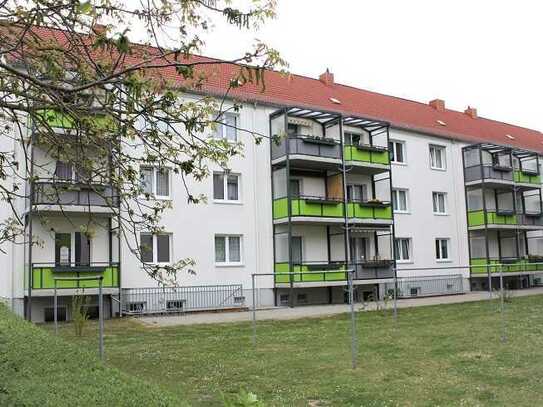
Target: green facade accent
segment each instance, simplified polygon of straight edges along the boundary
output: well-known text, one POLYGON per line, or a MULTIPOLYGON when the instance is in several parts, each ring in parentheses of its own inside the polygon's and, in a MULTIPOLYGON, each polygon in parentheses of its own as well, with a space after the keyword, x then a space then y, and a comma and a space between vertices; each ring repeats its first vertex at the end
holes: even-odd
MULTIPOLYGON (((36 115, 42 118, 50 127, 55 128, 71 129, 75 127, 75 121, 68 115, 58 111, 51 109, 45 109, 36 112, 36 115)), ((103 114, 97 114, 89 117, 92 122, 92 124, 100 129, 107 130, 113 130, 115 127, 111 119, 107 116, 103 114)))
MULTIPOLYGON (((487 224, 492 225, 514 225, 518 224, 516 214, 510 215, 497 215, 496 212, 491 211, 487 211, 486 216, 487 220, 487 224)), ((483 210, 468 212, 468 226, 480 226, 485 225, 485 214, 483 210)))
MULTIPOLYGON (((54 277, 83 277, 87 275, 95 275, 100 274, 94 271, 54 272, 52 267, 34 267, 32 271, 33 273, 33 280, 32 289, 54 289, 54 277)), ((102 274, 104 278, 103 283, 103 288, 115 288, 119 287, 119 268, 116 266, 111 266, 105 268, 102 274)), ((57 289, 68 288, 74 289, 77 288, 98 288, 99 285, 98 280, 89 280, 85 281, 57 281, 57 289)))
MULTIPOLYGON (((324 217, 333 218, 341 218, 344 216, 343 211, 343 203, 327 203, 313 202, 302 199, 293 199, 291 202, 291 212, 292 216, 324 217)), ((348 203, 348 217, 360 219, 377 219, 392 220, 392 210, 390 205, 383 207, 377 207, 361 203, 348 203)), ((279 219, 286 218, 288 214, 287 198, 280 198, 273 201, 273 219, 279 219)))
POLYGON ((514 173, 514 181, 519 183, 540 184, 541 184, 541 179, 540 175, 534 175, 526 174, 519 170, 515 170, 514 173))
MULTIPOLYGON (((311 271, 309 265, 294 265, 291 271, 301 274, 287 275, 275 275, 275 283, 290 283, 291 280, 296 283, 303 282, 313 282, 336 281, 344 281, 347 279, 345 266, 338 265, 338 273, 333 270, 327 270, 327 273, 319 274, 303 274, 311 271)), ((284 273, 290 271, 288 263, 275 263, 275 273, 284 273)))
POLYGON ((392 220, 392 209, 390 205, 383 207, 377 207, 369 205, 362 203, 348 203, 348 218, 365 219, 373 219, 392 220))
POLYGON ((354 161, 371 163, 376 164, 390 165, 390 160, 388 151, 374 151, 361 149, 356 146, 346 145, 344 148, 344 161, 354 161))
POLYGON ((500 261, 493 259, 487 260, 483 258, 478 258, 474 259, 471 259, 470 264, 472 266, 471 270, 471 274, 488 274, 488 269, 492 273, 499 273, 501 270, 503 273, 524 272, 543 271, 543 265, 532 263, 526 259, 520 259, 511 263, 500 265, 500 261))

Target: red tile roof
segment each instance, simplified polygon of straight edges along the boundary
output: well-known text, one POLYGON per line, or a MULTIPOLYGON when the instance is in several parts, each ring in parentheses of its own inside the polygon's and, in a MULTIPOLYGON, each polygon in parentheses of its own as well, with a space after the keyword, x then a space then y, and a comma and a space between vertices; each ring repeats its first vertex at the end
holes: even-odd
MULTIPOLYGON (((240 88, 231 90, 231 95, 242 100, 278 105, 296 106, 340 112, 344 114, 388 121, 392 126, 459 140, 467 142, 486 142, 526 149, 543 153, 543 133, 534 130, 479 117, 474 119, 465 113, 446 109, 443 113, 426 104, 339 84, 327 85, 317 79, 296 75, 285 76, 278 72, 268 71, 265 75, 265 91, 258 85, 248 84, 240 88), (330 98, 338 99, 342 104, 333 103, 330 98)), ((206 66, 201 68, 209 75, 203 91, 223 95, 231 80, 236 76, 238 68, 230 64, 222 63, 206 66)), ((39 34, 45 38, 53 38, 62 43, 64 34, 62 31, 39 27, 39 34)), ((160 77, 181 83, 182 79, 172 67, 160 68, 160 77)), ((216 61, 209 58, 196 56, 190 61, 216 61)), ((145 50, 150 53, 159 52, 155 49, 146 46, 145 50)), ((134 55, 125 62, 133 63, 138 60, 134 55)))

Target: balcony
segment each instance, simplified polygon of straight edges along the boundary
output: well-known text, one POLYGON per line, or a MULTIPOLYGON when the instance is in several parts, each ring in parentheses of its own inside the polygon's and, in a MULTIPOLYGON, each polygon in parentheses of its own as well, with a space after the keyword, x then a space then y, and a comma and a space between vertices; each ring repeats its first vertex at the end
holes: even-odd
POLYGON ((355 271, 354 279, 357 280, 388 279, 394 278, 394 261, 385 259, 374 259, 355 263, 350 265, 355 271))
POLYGON ((541 271, 543 272, 543 257, 537 256, 529 256, 526 258, 513 258, 491 259, 488 260, 484 258, 474 258, 470 260, 471 270, 471 274, 485 275, 489 273, 499 274, 500 272, 507 273, 525 273, 541 271))
POLYGON ((272 143, 271 155, 273 164, 286 159, 287 151, 287 143, 288 141, 289 160, 299 164, 304 163, 310 167, 322 168, 323 165, 327 166, 336 167, 341 163, 341 147, 340 142, 332 138, 320 137, 315 137, 307 135, 289 135, 287 139, 282 139, 279 144, 272 143))
POLYGON ((345 145, 344 150, 344 160, 351 165, 359 167, 366 168, 365 172, 372 173, 377 173, 390 170, 390 161, 388 149, 385 147, 366 144, 358 144, 356 145, 345 145))
POLYGON ((533 184, 535 186, 541 186, 541 178, 539 173, 535 170, 529 170, 525 169, 523 170, 515 170, 513 174, 513 178, 515 183, 529 184, 533 184))
MULTIPOLYGON (((518 223, 517 217, 512 210, 501 210, 497 211, 486 211, 486 225, 503 226, 516 226, 518 223)), ((474 227, 485 226, 485 210, 477 210, 473 211, 468 211, 468 227, 474 227)))
MULTIPOLYGON (((319 220, 320 219, 325 220, 336 219, 340 221, 344 219, 344 204, 342 199, 321 197, 305 196, 298 196, 291 199, 291 217, 319 220)), ((348 210, 347 215, 352 222, 357 223, 392 223, 392 210, 390 202, 375 201, 352 201, 347 204, 348 210)), ((274 220, 280 220, 288 217, 288 209, 287 198, 280 198, 273 201, 273 216, 274 220)))
MULTIPOLYGON (((66 130, 76 129, 76 124, 73 118, 69 115, 53 109, 44 109, 36 112, 36 115, 41 119, 42 123, 37 123, 38 127, 43 123, 48 126, 53 129, 66 130)), ((103 129, 105 131, 113 131, 115 127, 112 120, 107 116, 98 108, 94 109, 89 108, 89 112, 94 112, 88 116, 88 120, 81 119, 81 124, 84 125, 88 123, 89 126, 93 126, 93 128, 103 129)))
POLYGON ((476 165, 464 168, 465 183, 471 184, 483 181, 487 183, 506 184, 512 184, 514 180, 513 177, 513 167, 500 165, 485 164, 483 165, 476 165))
MULTIPOLYGON (((343 200, 331 198, 311 196, 299 196, 291 199, 291 216, 294 217, 321 218, 344 218, 343 204, 343 200)), ((287 197, 274 200, 273 207, 273 214, 274 220, 283 219, 288 217, 288 210, 287 197)))
MULTIPOLYGON (((345 264, 340 262, 336 263, 322 262, 307 262, 300 264, 293 264, 291 271, 298 274, 286 275, 275 275, 275 284, 290 284, 291 280, 294 283, 307 283, 330 282, 347 281, 347 276, 345 264)), ((275 263, 275 273, 286 273, 290 271, 288 262, 284 263, 275 263)))
POLYGON ((363 220, 382 221, 392 222, 392 210, 391 203, 378 200, 370 200, 368 201, 352 201, 348 202, 348 217, 354 220, 363 220))
MULTIPOLYGON (((32 263, 32 290, 49 289, 54 289, 55 285, 54 277, 82 277, 99 275, 103 275, 103 288, 119 288, 119 282, 120 265, 117 263, 91 263, 86 265, 74 264, 61 265, 53 263, 32 263)), ((94 288, 98 288, 99 285, 98 280, 72 281, 61 280, 57 282, 57 288, 61 289, 94 288)))
POLYGON ((118 207, 119 203, 119 197, 114 188, 109 185, 100 183, 92 184, 61 180, 49 179, 41 179, 33 183, 33 205, 39 210, 49 210, 76 211, 111 212, 113 207, 118 207))

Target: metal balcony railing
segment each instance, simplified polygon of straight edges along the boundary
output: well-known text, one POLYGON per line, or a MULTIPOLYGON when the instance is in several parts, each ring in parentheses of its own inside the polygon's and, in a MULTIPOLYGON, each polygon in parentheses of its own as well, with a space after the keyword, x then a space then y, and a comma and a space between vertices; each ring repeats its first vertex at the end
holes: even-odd
POLYGON ((119 204, 119 197, 114 188, 110 185, 99 183, 83 183, 74 181, 55 179, 41 179, 34 182, 33 187, 33 205, 82 206, 117 207, 119 204))
POLYGON ((272 159, 274 160, 286 156, 287 141, 289 148, 289 155, 302 155, 310 157, 316 157, 334 159, 341 159, 341 146, 339 141, 329 138, 315 137, 303 135, 289 135, 288 138, 284 138, 277 144, 272 142, 272 159))

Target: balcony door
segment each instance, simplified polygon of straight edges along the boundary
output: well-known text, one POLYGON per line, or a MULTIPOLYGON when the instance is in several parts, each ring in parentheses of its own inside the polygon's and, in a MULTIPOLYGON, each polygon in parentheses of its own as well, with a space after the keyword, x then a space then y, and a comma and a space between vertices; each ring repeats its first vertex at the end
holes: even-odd
POLYGON ((89 266, 91 262, 91 241, 84 233, 78 232, 72 233, 55 233, 55 264, 60 266, 64 265, 68 266, 74 263, 77 265, 89 266), (72 248, 72 239, 74 244, 72 248))
POLYGON ((367 238, 363 237, 350 237, 350 261, 355 264, 367 260, 367 253, 366 249, 367 245, 367 238))
POLYGON ((292 264, 297 265, 302 264, 303 260, 302 237, 300 236, 292 236, 291 242, 292 246, 292 264))

